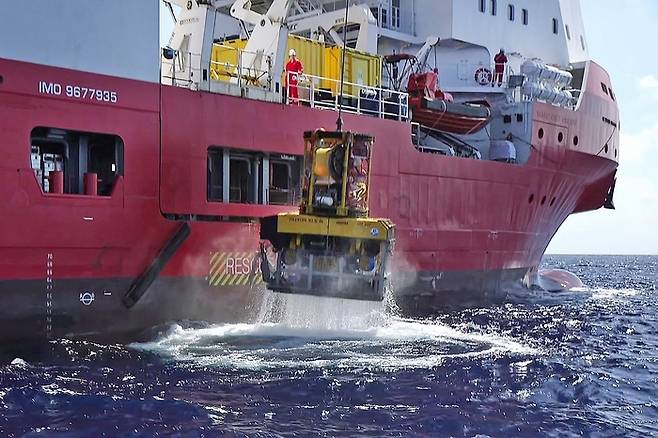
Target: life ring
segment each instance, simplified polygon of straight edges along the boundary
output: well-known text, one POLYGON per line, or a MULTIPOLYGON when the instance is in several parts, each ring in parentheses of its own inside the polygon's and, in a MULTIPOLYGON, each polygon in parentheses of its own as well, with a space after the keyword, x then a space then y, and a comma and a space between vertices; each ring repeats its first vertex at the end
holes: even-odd
POLYGON ((475 72, 474 78, 477 83, 484 86, 489 84, 493 81, 493 76, 492 71, 484 67, 479 67, 475 72))

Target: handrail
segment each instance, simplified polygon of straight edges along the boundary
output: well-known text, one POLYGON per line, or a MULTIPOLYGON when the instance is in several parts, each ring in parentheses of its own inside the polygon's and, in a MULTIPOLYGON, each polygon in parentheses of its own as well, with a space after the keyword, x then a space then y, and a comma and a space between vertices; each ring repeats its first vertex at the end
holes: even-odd
POLYGON ((239 86, 246 85, 251 85, 271 89, 272 79, 272 60, 270 55, 266 56, 268 66, 267 70, 243 66, 243 58, 245 54, 254 55, 259 55, 259 52, 249 51, 215 42, 212 47, 235 52, 237 61, 235 64, 227 61, 223 62, 210 60, 210 74, 212 79, 217 80, 221 80, 221 76, 225 76, 236 79, 239 86), (260 80, 266 78, 265 82, 267 86, 263 85, 260 80))
MULTIPOLYGON (((409 97, 408 93, 374 86, 345 82, 343 95, 342 95, 343 111, 350 113, 376 116, 380 118, 391 118, 399 120, 406 120, 410 119, 409 110, 409 97)), ((304 104, 311 107, 339 111, 340 97, 334 90, 338 89, 340 81, 335 79, 307 74, 300 74, 293 72, 288 72, 287 84, 296 83, 296 85, 288 85, 288 92, 285 99, 285 104, 304 104), (290 88, 297 88, 297 97, 291 95, 290 88)))
MULTIPOLYGON (((238 63, 213 61, 212 56, 208 64, 208 79, 219 80, 224 76, 234 79, 239 86, 249 85, 267 89, 271 89, 272 81, 272 60, 270 56, 266 56, 267 63, 269 68, 265 70, 252 67, 243 67, 242 61, 245 54, 259 55, 258 53, 214 42, 213 47, 236 52, 234 53, 238 63)), ((201 75, 201 54, 177 51, 172 60, 162 59, 161 63, 164 72, 166 67, 170 68, 171 73, 161 75, 164 80, 170 81, 170 85, 200 90, 201 75)))
MULTIPOLYGON (((342 100, 344 112, 405 121, 410 119, 408 93, 381 87, 354 83, 345 81, 342 100)), ((209 84, 213 81, 234 83, 238 85, 238 90, 223 89, 219 92, 236 93, 244 87, 255 87, 279 94, 272 89, 273 78, 271 58, 268 63, 270 67, 266 70, 253 68, 243 68, 242 63, 243 54, 252 52, 218 43, 214 43, 213 47, 236 52, 236 62, 210 60, 208 64, 207 92, 218 92, 209 84)), ((285 104, 301 104, 315 108, 338 111, 340 102, 338 92, 340 81, 333 78, 290 72, 286 84, 294 83, 300 97, 296 98, 287 92, 284 100, 285 104)), ((170 74, 163 74, 162 78, 174 86, 200 90, 201 80, 200 55, 187 52, 177 52, 173 60, 162 59, 162 68, 170 67, 170 74)))

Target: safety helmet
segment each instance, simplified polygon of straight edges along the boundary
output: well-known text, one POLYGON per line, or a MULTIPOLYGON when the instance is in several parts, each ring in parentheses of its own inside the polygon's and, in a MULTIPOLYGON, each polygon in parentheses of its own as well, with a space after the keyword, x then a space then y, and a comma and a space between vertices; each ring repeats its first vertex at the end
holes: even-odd
POLYGON ((289 55, 290 57, 295 56, 296 56, 296 51, 294 49, 290 49, 289 51, 289 55))

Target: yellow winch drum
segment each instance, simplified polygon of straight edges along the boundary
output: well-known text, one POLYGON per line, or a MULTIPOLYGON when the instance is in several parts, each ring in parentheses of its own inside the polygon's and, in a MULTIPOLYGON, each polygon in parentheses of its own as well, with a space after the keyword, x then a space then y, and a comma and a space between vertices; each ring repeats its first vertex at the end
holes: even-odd
POLYGON ((326 178, 330 176, 330 162, 332 150, 331 148, 318 148, 316 152, 314 163, 314 168, 313 170, 316 177, 326 178))

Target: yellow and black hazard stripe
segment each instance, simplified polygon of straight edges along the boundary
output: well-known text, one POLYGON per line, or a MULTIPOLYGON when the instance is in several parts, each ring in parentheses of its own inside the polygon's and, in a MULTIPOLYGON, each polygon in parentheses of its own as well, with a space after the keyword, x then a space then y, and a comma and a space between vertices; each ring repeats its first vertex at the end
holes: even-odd
POLYGON ((237 286, 251 286, 263 283, 262 276, 259 267, 257 254, 253 252, 215 252, 210 254, 209 261, 209 270, 208 279, 209 285, 214 287, 237 286), (240 260, 240 272, 236 274, 236 260, 240 260), (249 262, 245 267, 245 259, 249 262))

